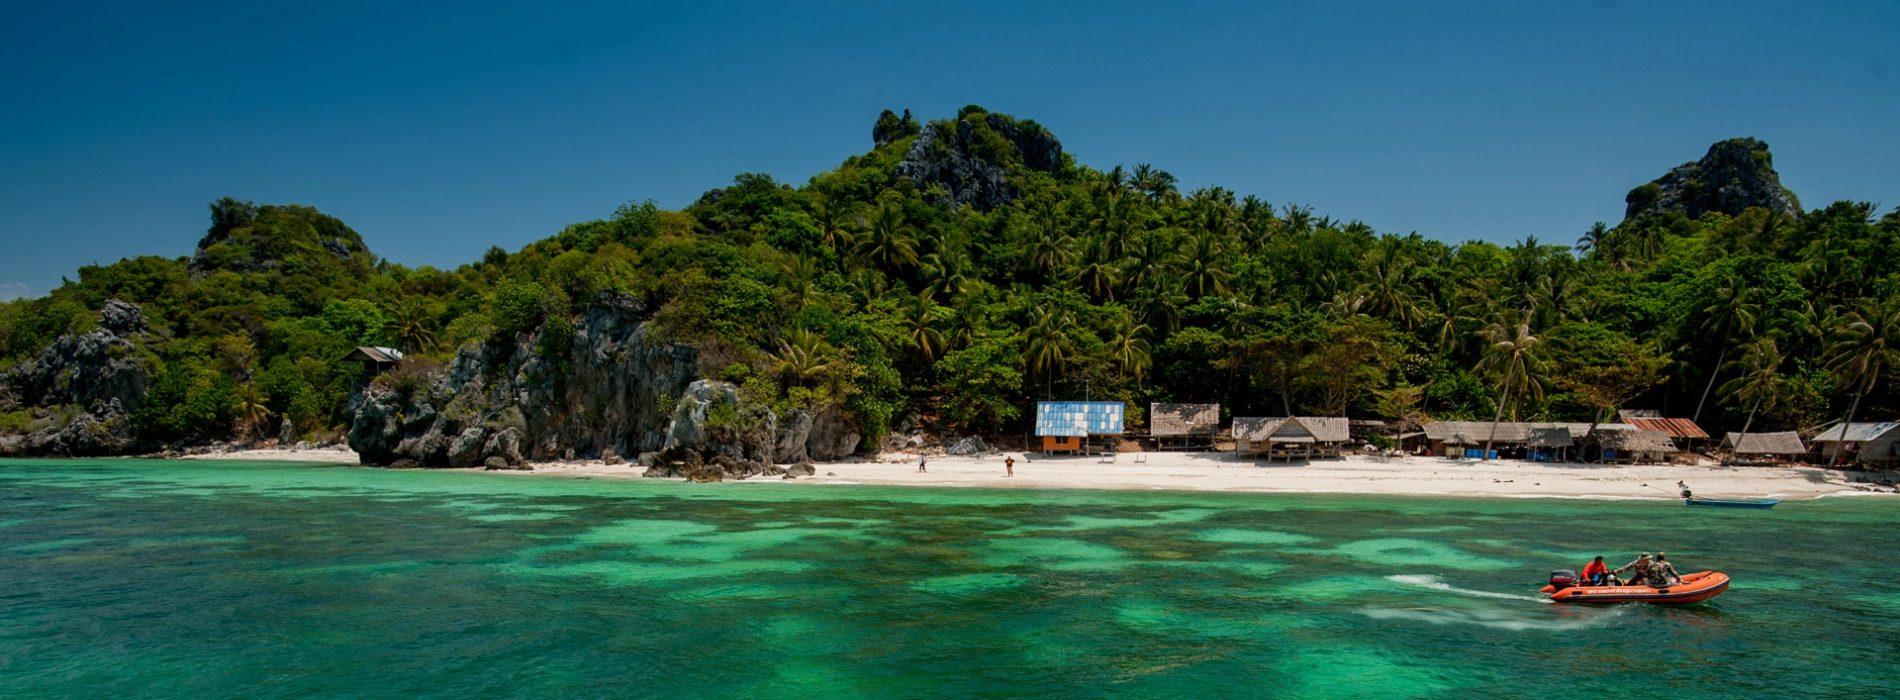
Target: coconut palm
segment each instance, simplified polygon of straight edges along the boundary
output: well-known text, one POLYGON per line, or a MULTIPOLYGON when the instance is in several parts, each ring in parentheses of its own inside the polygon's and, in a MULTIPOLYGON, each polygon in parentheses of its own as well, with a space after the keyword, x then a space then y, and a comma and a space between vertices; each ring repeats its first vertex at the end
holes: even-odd
POLYGON ((872 214, 865 229, 854 247, 854 251, 860 260, 888 271, 895 271, 916 266, 919 261, 917 251, 916 228, 909 223, 901 205, 888 201, 882 203, 872 214))
POLYGON ((1144 338, 1150 328, 1144 324, 1137 324, 1131 316, 1124 313, 1112 328, 1108 346, 1109 359, 1116 365, 1120 376, 1134 376, 1138 381, 1151 361, 1150 344, 1144 338))
MULTIPOLYGON (((1761 338, 1744 347, 1742 355, 1727 367, 1732 370, 1738 372, 1737 376, 1722 385, 1721 392, 1730 399, 1748 402, 1751 407, 1740 435, 1746 436, 1758 411, 1765 403, 1772 401, 1784 382, 1777 371, 1784 359, 1772 338, 1761 338)), ((1739 448, 1740 437, 1735 442, 1739 448)))
POLYGON ((1072 314, 1062 311, 1052 310, 1045 306, 1038 306, 1031 313, 1030 322, 1026 329, 1027 352, 1030 369, 1045 373, 1048 394, 1052 394, 1053 375, 1063 370, 1073 358, 1074 346, 1073 331, 1076 323, 1072 314))
POLYGON ((236 406, 236 415, 240 432, 246 436, 255 435, 265 423, 275 413, 266 405, 267 397, 254 383, 245 383, 238 386, 233 395, 236 406))
POLYGON ((1759 304, 1753 302, 1751 290, 1738 279, 1732 279, 1729 283, 1716 291, 1717 300, 1703 309, 1704 320, 1700 327, 1704 333, 1718 337, 1719 351, 1716 364, 1691 420, 1698 420, 1711 390, 1714 386, 1733 339, 1753 334, 1761 310, 1759 304))
POLYGON ((788 386, 802 386, 806 382, 822 378, 835 369, 841 360, 839 352, 825 341, 819 334, 803 329, 794 329, 781 338, 778 352, 774 357, 776 370, 788 386))
POLYGON ((945 336, 937 327, 943 319, 945 309, 924 296, 912 297, 912 301, 904 314, 906 329, 906 340, 913 350, 926 363, 933 361, 945 350, 945 336))
POLYGON ((1077 279, 1083 290, 1099 299, 1113 300, 1115 290, 1121 281, 1123 274, 1124 261, 1114 257, 1105 243, 1097 242, 1086 246, 1077 270, 1077 279))
POLYGON ((833 251, 837 251, 851 247, 853 232, 859 227, 860 207, 847 202, 820 201, 815 208, 815 219, 822 234, 825 245, 833 251))
MULTIPOLYGON (((1900 307, 1890 306, 1883 308, 1868 302, 1859 309, 1844 315, 1832 336, 1828 354, 1828 367, 1838 374, 1841 389, 1852 389, 1854 397, 1842 426, 1842 438, 1854 418, 1861 400, 1866 393, 1878 387, 1884 375, 1900 361, 1900 307)), ((1835 442, 1835 453, 1830 459, 1837 456, 1841 440, 1835 442)))
POLYGON ((1223 264, 1223 248, 1217 234, 1205 233, 1190 240, 1190 245, 1193 252, 1181 261, 1179 267, 1187 291, 1195 297, 1226 294, 1226 283, 1232 277, 1223 264))
POLYGON ((1489 458, 1497 427, 1501 420, 1505 407, 1517 393, 1527 391, 1541 400, 1544 390, 1542 377, 1543 367, 1536 353, 1540 338, 1532 333, 1529 323, 1530 312, 1520 312, 1517 319, 1500 318, 1479 332, 1479 336, 1487 343, 1483 357, 1475 371, 1496 373, 1502 386, 1498 408, 1491 431, 1486 440, 1483 459, 1489 458))
POLYGON ((1609 231, 1604 222, 1599 221, 1594 223, 1580 238, 1574 247, 1577 252, 1587 256, 1599 250, 1609 237, 1609 231))

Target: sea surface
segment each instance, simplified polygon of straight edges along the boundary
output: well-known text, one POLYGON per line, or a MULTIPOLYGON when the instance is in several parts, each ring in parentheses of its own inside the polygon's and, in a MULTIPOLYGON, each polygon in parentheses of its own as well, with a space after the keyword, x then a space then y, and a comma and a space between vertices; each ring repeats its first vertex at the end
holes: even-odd
POLYGON ((1785 503, 1769 512, 1693 509, 1669 502, 1005 490, 657 481, 388 470, 274 463, 116 460, 0 461, 0 698, 1229 698, 1900 697, 1900 559, 1894 546, 1900 499, 1849 497, 1785 503), (1666 550, 1683 570, 1723 569, 1736 584, 1711 602, 1685 607, 1551 605, 1535 593, 1552 568, 1576 568, 1599 553, 1620 564, 1640 550, 1666 550))

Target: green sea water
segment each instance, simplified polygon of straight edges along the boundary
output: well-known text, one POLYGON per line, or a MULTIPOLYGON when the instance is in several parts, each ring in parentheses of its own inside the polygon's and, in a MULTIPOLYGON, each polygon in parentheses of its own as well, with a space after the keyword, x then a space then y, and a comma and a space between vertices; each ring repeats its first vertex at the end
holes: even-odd
POLYGON ((900 488, 538 477, 228 462, 0 461, 0 698, 648 697, 661 698, 1551 698, 1597 696, 1900 697, 1900 559, 1892 552, 1900 500, 1850 497, 1786 503, 1770 511, 1712 511, 1659 502, 900 488), (1719 599, 1688 607, 1552 605, 1534 593, 1551 568, 1578 568, 1592 554, 1625 560, 1638 549, 1667 550, 1684 570, 1724 569, 1736 583, 1719 599))

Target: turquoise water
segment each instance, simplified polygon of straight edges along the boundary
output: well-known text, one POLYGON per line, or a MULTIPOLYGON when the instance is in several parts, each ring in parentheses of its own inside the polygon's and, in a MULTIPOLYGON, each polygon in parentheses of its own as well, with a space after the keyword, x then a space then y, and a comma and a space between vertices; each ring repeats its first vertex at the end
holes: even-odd
POLYGON ((1009 491, 558 478, 271 464, 104 460, 0 462, 0 697, 1214 698, 1662 696, 1712 692, 1751 697, 1900 697, 1900 572, 1891 542, 1900 501, 1826 498, 1761 512, 1693 510, 1671 503, 1074 491, 1009 491), (1591 554, 1622 558, 1640 548, 1667 550, 1685 569, 1722 568, 1737 580, 1727 595, 1687 608, 1554 606, 1534 594, 1550 568, 1576 568, 1591 554))

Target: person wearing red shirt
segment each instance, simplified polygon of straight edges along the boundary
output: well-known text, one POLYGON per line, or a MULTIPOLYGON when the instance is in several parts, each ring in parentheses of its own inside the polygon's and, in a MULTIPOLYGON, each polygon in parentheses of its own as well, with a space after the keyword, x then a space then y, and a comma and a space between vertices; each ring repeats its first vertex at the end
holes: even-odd
POLYGON ((1602 556, 1598 556, 1586 566, 1581 575, 1581 579, 1584 585, 1602 586, 1608 584, 1609 573, 1602 556))

